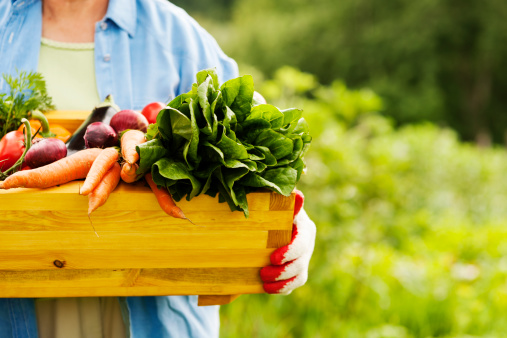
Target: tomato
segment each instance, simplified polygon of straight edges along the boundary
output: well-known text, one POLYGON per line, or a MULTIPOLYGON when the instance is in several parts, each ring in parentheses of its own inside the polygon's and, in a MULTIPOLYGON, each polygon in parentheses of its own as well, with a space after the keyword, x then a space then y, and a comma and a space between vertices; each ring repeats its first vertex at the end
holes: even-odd
POLYGON ((24 140, 24 136, 22 132, 18 131, 12 131, 3 136, 0 142, 0 170, 4 171, 8 169, 13 166, 22 155, 24 151, 25 147, 24 140))
POLYGON ((156 118, 158 114, 162 109, 166 107, 166 105, 160 102, 152 102, 145 106, 141 112, 147 119, 150 124, 156 123, 156 118))

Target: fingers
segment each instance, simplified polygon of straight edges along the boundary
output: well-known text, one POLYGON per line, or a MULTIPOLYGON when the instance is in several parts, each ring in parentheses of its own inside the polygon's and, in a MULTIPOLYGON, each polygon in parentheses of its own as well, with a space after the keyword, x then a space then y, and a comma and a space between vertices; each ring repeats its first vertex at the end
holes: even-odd
POLYGON ((270 257, 272 265, 281 265, 298 258, 307 253, 310 257, 313 252, 316 233, 316 228, 314 222, 310 220, 303 208, 302 210, 295 219, 293 230, 293 238, 291 243, 275 250, 270 257))
POLYGON ((316 227, 302 208, 304 203, 304 196, 300 191, 295 190, 296 195, 295 199, 293 231, 291 243, 275 250, 270 257, 272 265, 262 268, 260 272, 260 276, 263 282, 264 289, 267 293, 276 294, 289 294, 295 289, 305 284, 308 278, 308 270, 309 262, 313 252, 316 234, 316 227))
POLYGON ((271 264, 276 265, 282 265, 288 261, 290 261, 285 259, 286 253, 290 250, 292 243, 294 243, 296 237, 298 233, 297 225, 293 224, 292 235, 292 239, 290 244, 285 246, 283 246, 275 250, 270 256, 271 264))
POLYGON ((308 265, 303 258, 301 258, 281 265, 272 265, 262 268, 260 272, 260 275, 263 282, 272 282, 290 279, 304 272, 308 265))
MULTIPOLYGON (((280 265, 290 260, 284 258, 289 250, 289 246, 285 246, 278 249, 271 255, 271 263, 275 265, 280 265)), ((296 195, 295 195, 294 218, 299 214, 303 206, 304 202, 304 196, 302 192, 296 189, 294 191, 296 195)), ((298 230, 296 224, 294 224, 293 227, 291 244, 293 243, 298 233, 298 230)))
POLYGON ((307 272, 305 272, 289 279, 273 282, 263 284, 263 289, 264 287, 265 292, 272 294, 285 294, 285 295, 290 293, 295 289, 305 284, 307 280, 308 276, 307 272))
POLYGON ((294 213, 294 217, 296 217, 302 208, 304 203, 304 196, 302 192, 296 189, 294 191, 296 195, 295 196, 295 202, 294 213))

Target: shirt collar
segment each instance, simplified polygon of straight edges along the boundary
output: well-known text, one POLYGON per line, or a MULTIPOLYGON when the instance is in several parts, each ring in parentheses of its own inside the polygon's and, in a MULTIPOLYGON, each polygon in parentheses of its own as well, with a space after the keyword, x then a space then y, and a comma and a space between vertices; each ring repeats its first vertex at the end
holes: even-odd
POLYGON ((12 5, 13 5, 15 10, 20 10, 24 8, 33 3, 37 2, 39 0, 11 0, 12 5))
MULTIPOLYGON (((112 21, 122 29, 125 30, 132 38, 135 34, 137 22, 137 15, 136 0, 109 0, 108 10, 107 11, 104 20, 110 19, 112 21)), ((38 0, 11 0, 11 2, 17 10, 25 7, 30 4, 35 2, 38 0)))
POLYGON ((132 37, 135 35, 137 22, 136 1, 134 0, 109 0, 108 9, 104 20, 108 19, 114 22, 118 26, 125 31, 132 37))

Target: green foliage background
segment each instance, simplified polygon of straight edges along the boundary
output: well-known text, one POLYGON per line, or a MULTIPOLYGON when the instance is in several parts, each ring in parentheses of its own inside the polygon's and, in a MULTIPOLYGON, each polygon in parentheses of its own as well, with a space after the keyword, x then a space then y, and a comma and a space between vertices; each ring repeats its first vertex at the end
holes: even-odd
POLYGON ((201 0, 173 1, 190 10, 213 34, 227 53, 236 59, 255 66, 270 76, 281 66, 290 65, 316 75, 321 83, 328 84, 339 77, 352 87, 368 86, 383 97, 386 107, 385 114, 393 117, 396 124, 429 121, 454 128, 464 140, 491 139, 502 144, 505 139, 504 130, 507 125, 506 105, 507 33, 507 2, 500 0, 421 0, 417 1, 405 0, 312 0, 222 0, 218 2, 201 0))
POLYGON ((507 154, 503 148, 481 149, 473 145, 461 143, 456 132, 427 123, 394 128, 393 121, 375 112, 382 107, 382 100, 369 89, 351 90, 338 80, 327 86, 319 85, 312 76, 286 67, 275 73, 274 79, 263 83, 259 88, 274 104, 304 107, 314 140, 307 156, 308 173, 299 186, 307 197, 305 207, 318 227, 316 247, 311 263, 308 284, 287 296, 252 295, 241 297, 231 304, 222 307, 222 337, 502 337, 507 329, 504 314, 507 308, 507 182, 503 178, 507 168, 507 154))
POLYGON ((226 0, 217 20, 205 0, 181 1, 179 5, 193 10, 192 14, 216 37, 225 50, 242 64, 241 73, 253 73, 257 90, 278 107, 302 106, 314 140, 306 157, 308 171, 298 186, 306 195, 305 207, 317 226, 317 240, 307 284, 287 296, 257 295, 243 296, 221 309, 221 337, 360 337, 373 338, 450 337, 505 337, 507 329, 507 237, 507 181, 503 179, 507 168, 507 153, 503 147, 485 148, 461 141, 491 137, 501 143, 507 121, 504 111, 506 96, 502 94, 507 86, 504 75, 506 50, 504 21, 507 3, 493 0, 481 1, 389 0, 381 2, 369 0, 316 0, 312 2, 297 0, 226 0))

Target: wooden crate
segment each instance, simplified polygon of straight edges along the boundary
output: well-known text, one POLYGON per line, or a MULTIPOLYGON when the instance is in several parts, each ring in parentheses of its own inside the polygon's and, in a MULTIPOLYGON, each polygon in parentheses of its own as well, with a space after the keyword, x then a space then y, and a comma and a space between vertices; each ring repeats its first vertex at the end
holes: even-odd
MULTIPOLYGON (((142 182, 131 184, 121 183, 109 198, 106 204, 93 213, 90 221, 87 216, 87 197, 78 194, 82 181, 75 181, 61 186, 47 189, 22 189, 0 190, 0 297, 71 297, 104 296, 181 295, 199 295, 199 305, 227 304, 240 294, 264 293, 259 275, 260 268, 269 264, 269 257, 275 248, 288 244, 291 237, 294 196, 286 197, 267 191, 249 194, 250 217, 246 220, 241 212, 231 212, 228 205, 206 195, 198 196, 189 202, 185 200, 177 203, 193 223, 166 215, 160 208, 151 190, 142 182)), ((57 111, 58 122, 73 131, 78 125, 73 128, 65 124, 65 115, 57 111)))

